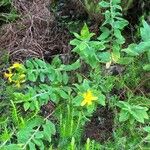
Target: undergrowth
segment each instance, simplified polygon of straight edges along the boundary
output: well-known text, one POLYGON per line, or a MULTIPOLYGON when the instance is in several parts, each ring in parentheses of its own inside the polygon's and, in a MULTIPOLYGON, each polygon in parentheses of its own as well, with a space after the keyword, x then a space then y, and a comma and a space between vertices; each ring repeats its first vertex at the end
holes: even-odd
MULTIPOLYGON (((1 74, 0 85, 1 83, 0 92, 0 150, 51 150, 55 149, 66 150, 101 150, 105 149, 116 150, 126 150, 130 149, 135 150, 140 149, 145 150, 150 148, 150 129, 149 118, 150 114, 149 83, 150 78, 149 74, 150 68, 150 25, 143 19, 140 27, 140 38, 139 42, 127 45, 122 32, 127 25, 128 27, 128 21, 123 18, 122 13, 122 9, 120 5, 120 0, 100 1, 99 7, 105 9, 104 16, 104 21, 100 27, 100 34, 97 38, 93 38, 94 34, 90 32, 86 22, 80 33, 73 32, 75 38, 69 42, 73 47, 72 54, 76 54, 79 56, 76 61, 67 64, 63 64, 59 56, 56 56, 50 63, 37 58, 28 59, 23 63, 15 62, 9 65, 3 66, 3 74, 1 74), (110 137, 104 141, 84 137, 84 129, 86 125, 91 119, 94 113, 99 109, 105 108, 109 108, 113 114, 113 124, 111 124, 113 130, 110 137), (50 105, 50 109, 46 115, 42 114, 42 108, 46 105, 50 105)), ((99 121, 103 120, 99 115, 99 121)), ((4 59, 5 64, 8 59, 4 59)))
POLYGON ((13 0, 1 0, 0 3, 0 10, 1 8, 0 13, 0 25, 3 25, 5 23, 13 22, 17 19, 19 18, 19 14, 18 14, 13 6, 12 1, 13 0))

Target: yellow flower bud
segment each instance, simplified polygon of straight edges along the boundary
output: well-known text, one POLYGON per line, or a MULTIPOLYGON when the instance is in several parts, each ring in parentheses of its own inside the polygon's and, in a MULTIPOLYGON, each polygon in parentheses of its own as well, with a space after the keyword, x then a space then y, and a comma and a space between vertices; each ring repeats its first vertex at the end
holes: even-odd
POLYGON ((89 90, 83 94, 83 96, 84 100, 82 101, 81 106, 87 105, 91 105, 93 101, 97 100, 98 98, 99 97, 95 97, 92 92, 93 91, 89 90))

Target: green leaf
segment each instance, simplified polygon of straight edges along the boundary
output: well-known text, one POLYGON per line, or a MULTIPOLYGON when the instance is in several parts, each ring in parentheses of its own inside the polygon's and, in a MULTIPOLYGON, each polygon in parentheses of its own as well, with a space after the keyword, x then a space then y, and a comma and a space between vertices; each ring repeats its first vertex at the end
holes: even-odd
POLYGON ((10 5, 10 0, 1 0, 0 3, 0 8, 3 4, 3 6, 10 5))
POLYGON ((130 108, 131 106, 128 102, 120 101, 116 104, 116 105, 121 108, 130 108))
POLYGON ((99 60, 96 54, 95 53, 92 57, 92 55, 90 56, 86 59, 85 60, 86 63, 90 65, 93 69, 97 67, 99 62, 99 60))
POLYGON ((148 61, 150 64, 150 49, 147 53, 148 61))
POLYGON ((146 41, 150 41, 150 33, 149 35, 150 31, 150 25, 148 25, 148 23, 144 20, 141 22, 143 23, 143 27, 140 28, 140 30, 141 36, 143 41, 148 42, 146 41))
POLYGON ((130 112, 132 115, 138 122, 143 123, 144 123, 144 117, 140 116, 141 115, 138 110, 135 110, 130 112))
POLYGON ((110 36, 111 32, 108 28, 104 27, 102 27, 101 30, 102 34, 98 37, 99 38, 97 39, 102 41, 106 39, 110 36))
POLYGON ((135 120, 141 123, 144 123, 144 119, 148 119, 149 118, 147 112, 145 112, 149 109, 148 108, 135 105, 131 105, 127 102, 120 101, 117 103, 117 107, 118 105, 121 109, 120 117, 122 115, 123 115, 123 118, 125 118, 125 121, 127 116, 126 117, 124 116, 128 114, 126 113, 130 114, 130 118, 129 116, 128 118, 131 123, 135 120), (123 114, 121 114, 122 112, 123 114))
POLYGON ((121 0, 112 0, 112 5, 118 4, 121 3, 121 0))
POLYGON ((94 105, 90 105, 87 107, 87 111, 89 114, 93 114, 95 109, 94 105))
POLYGON ((150 133, 150 126, 147 126, 143 128, 144 130, 145 131, 149 133, 150 133))
POLYGON ((102 105, 103 106, 107 105, 105 103, 105 97, 102 93, 98 98, 98 103, 102 105))
POLYGON ((35 144, 39 147, 41 146, 43 142, 42 141, 41 139, 36 139, 34 138, 32 139, 35 144))
POLYGON ((40 73, 40 81, 43 82, 45 81, 45 77, 44 73, 40 73))
POLYGON ((126 26, 128 25, 128 21, 124 20, 120 20, 122 21, 115 21, 114 24, 114 28, 120 29, 121 30, 126 26))
POLYGON ((46 65, 46 64, 43 60, 36 58, 34 58, 34 60, 40 67, 41 68, 45 67, 46 65))
POLYGON ((138 52, 136 53, 141 54, 145 52, 149 51, 150 47, 150 40, 146 42, 140 42, 135 48, 135 49, 132 50, 136 52, 138 52))
POLYGON ((80 60, 77 60, 76 62, 70 65, 62 65, 63 70, 66 71, 70 71, 78 69, 81 65, 80 62, 80 60))
MULTIPOLYGON (((89 48, 90 46, 92 50, 93 48, 94 55, 96 51, 102 51, 106 48, 104 44, 104 42, 98 41, 90 41, 88 44, 89 48)), ((91 52, 91 51, 90 50, 90 52, 91 52)))
POLYGON ((27 60, 26 63, 26 67, 32 69, 34 68, 34 66, 30 60, 27 60))
POLYGON ((76 89, 79 89, 79 91, 88 91, 86 90, 90 89, 89 82, 88 80, 84 79, 82 85, 83 86, 80 86, 77 84, 74 85, 78 88, 76 89))
POLYGON ((99 4, 101 7, 106 8, 110 7, 110 3, 109 3, 105 1, 101 1, 99 4))
POLYGON ((69 98, 68 94, 64 91, 63 90, 59 90, 59 94, 62 98, 67 99, 69 98))
POLYGON ((57 104, 58 103, 58 99, 56 94, 55 93, 51 93, 50 95, 50 99, 55 103, 57 104))
POLYGON ((119 5, 113 5, 113 7, 120 10, 121 11, 122 11, 122 7, 119 5))
POLYGON ((73 98, 73 105, 76 106, 81 106, 81 101, 82 103, 83 97, 81 95, 77 95, 77 96, 73 98))
POLYGON ((23 105, 25 111, 27 111, 30 107, 30 103, 29 102, 25 102, 23 105))
POLYGON ((84 23, 84 25, 82 29, 80 34, 82 35, 80 36, 84 36, 83 37, 87 35, 89 35, 90 32, 89 31, 88 27, 86 23, 84 23))
POLYGON ((81 75, 78 73, 76 73, 77 77, 79 83, 82 83, 83 80, 81 75))
POLYGON ((74 35, 77 39, 81 39, 81 36, 77 33, 73 32, 75 33, 73 33, 74 35))
POLYGON ((115 63, 116 61, 117 63, 120 58, 120 45, 119 45, 116 43, 115 42, 112 48, 113 49, 112 53, 111 57, 112 55, 112 59, 115 63))
POLYGON ((37 79, 36 73, 34 73, 30 71, 28 73, 27 79, 30 81, 35 82, 37 79))
POLYGON ((81 42, 78 46, 79 50, 82 51, 86 49, 87 47, 87 43, 85 42, 81 42))
POLYGON ((138 56, 139 54, 135 51, 134 50, 137 45, 135 44, 131 44, 127 47, 129 48, 127 48, 120 50, 126 53, 131 56, 138 56))
POLYGON ((119 121, 122 122, 127 121, 128 120, 130 115, 129 114, 127 111, 123 110, 122 109, 119 115, 119 121))
POLYGON ((80 36, 81 40, 84 39, 82 40, 86 39, 88 40, 94 35, 96 34, 94 33, 90 33, 88 27, 86 23, 85 23, 82 29, 80 35, 81 33, 81 38, 80 36))
POLYGON ((99 52, 97 55, 99 59, 100 62, 104 62, 105 63, 110 61, 111 59, 111 54, 108 52, 99 52))
POLYGON ((52 66, 56 68, 60 67, 61 63, 62 63, 58 55, 54 57, 51 63, 52 66))
POLYGON ((4 144, 6 145, 2 148, 0 149, 3 150, 22 150, 21 146, 18 144, 10 144, 8 145, 4 144))
POLYGON ((147 110, 143 111, 145 110, 140 110, 141 114, 141 116, 145 119, 149 119, 148 113, 146 112, 148 109, 147 110))
POLYGON ((120 30, 119 29, 115 29, 114 32, 114 36, 117 38, 116 41, 118 44, 123 44, 125 41, 124 37, 122 35, 120 30))
POLYGON ((33 103, 35 108, 39 111, 40 110, 39 106, 40 108, 39 101, 38 100, 34 100, 33 103))
POLYGON ((51 94, 51 91, 48 92, 50 93, 40 93, 40 98, 46 100, 44 99, 48 100, 49 98, 49 94, 51 94))
POLYGON ((141 117, 145 119, 149 119, 149 117, 147 113, 148 109, 147 107, 135 106, 134 105, 133 110, 137 113, 135 114, 140 114, 139 117, 141 117))
POLYGON ((78 46, 81 42, 81 41, 77 39, 74 39, 70 41, 70 45, 78 46))
POLYGON ((61 83, 63 79, 62 73, 59 71, 56 72, 57 77, 57 81, 61 83))
POLYGON ((36 150, 35 144, 33 142, 29 142, 29 149, 32 150, 36 150))
POLYGON ((21 128, 17 134, 18 143, 27 143, 25 142, 29 140, 28 139, 32 136, 33 131, 34 133, 34 128, 36 128, 36 127, 41 125, 43 123, 43 119, 37 116, 37 117, 30 120, 24 123, 26 124, 21 128))
POLYGON ((145 64, 147 65, 144 65, 143 69, 146 71, 150 71, 150 64, 145 64))
POLYGON ((47 120, 46 119, 46 124, 43 125, 44 133, 45 138, 50 142, 51 142, 51 136, 54 135, 55 135, 56 131, 55 126, 51 121, 47 120))
POLYGON ((35 136, 36 139, 42 139, 44 137, 43 132, 40 132, 40 131, 36 133, 35 136))
POLYGON ((110 11, 106 10, 104 14, 105 16, 105 22, 101 25, 103 26, 107 24, 111 24, 111 15, 110 11))
POLYGON ((51 72, 51 73, 47 75, 49 80, 53 82, 55 80, 56 76, 55 71, 51 72))
POLYGON ((66 85, 68 82, 69 78, 66 72, 64 72, 63 75, 63 83, 66 85))

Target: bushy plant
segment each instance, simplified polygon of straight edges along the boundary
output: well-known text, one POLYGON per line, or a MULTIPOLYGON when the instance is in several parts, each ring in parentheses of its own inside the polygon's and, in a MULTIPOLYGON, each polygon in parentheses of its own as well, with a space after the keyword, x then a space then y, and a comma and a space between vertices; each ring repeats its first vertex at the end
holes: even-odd
POLYGON ((141 40, 139 44, 134 43, 124 48, 125 39, 122 34, 123 28, 129 24, 122 16, 122 9, 120 5, 120 0, 112 0, 108 1, 100 1, 99 6, 106 9, 105 15, 105 20, 100 28, 101 33, 97 39, 92 38, 94 34, 90 32, 86 22, 80 33, 74 33, 75 39, 71 40, 70 44, 74 46, 72 52, 77 53, 79 57, 76 61, 66 65, 62 63, 61 59, 57 56, 49 63, 43 60, 35 58, 26 60, 24 64, 16 62, 9 67, 4 73, 4 78, 8 80, 8 84, 3 79, 0 83, 5 83, 3 87, 7 87, 6 93, 2 100, 0 107, 4 110, 5 105, 8 110, 6 116, 2 110, 2 115, 0 125, 1 130, 0 143, 0 149, 8 150, 11 149, 27 149, 31 150, 38 149, 42 150, 47 149, 75 150, 80 149, 86 150, 113 149, 137 149, 141 148, 145 149, 149 147, 150 143, 149 114, 149 97, 143 93, 138 95, 136 90, 141 80, 141 65, 145 71, 149 72, 149 60, 150 40, 149 36, 150 26, 144 20, 141 29, 141 40), (104 142, 97 142, 89 138, 83 139, 84 130, 85 124, 89 121, 96 110, 106 106, 111 109, 114 114, 112 139, 104 142), (54 105, 54 109, 49 114, 45 116, 41 114, 42 106, 48 104, 49 101, 54 105), (124 68, 124 72, 120 72, 116 74, 111 73, 111 66, 120 66, 124 68), (145 54, 148 56, 148 60, 145 65, 141 59, 137 61, 137 57, 145 54), (136 70, 135 67, 137 64, 141 64, 136 70), (125 96, 122 98, 122 92, 125 96), (87 72, 83 72, 84 68, 87 72), (6 104, 5 99, 9 105, 6 104))

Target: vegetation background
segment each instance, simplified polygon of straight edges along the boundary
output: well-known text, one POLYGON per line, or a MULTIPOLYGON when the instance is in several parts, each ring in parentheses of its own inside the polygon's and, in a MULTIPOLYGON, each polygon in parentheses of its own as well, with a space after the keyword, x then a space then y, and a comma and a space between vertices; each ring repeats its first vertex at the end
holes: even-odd
POLYGON ((18 0, 0 0, 0 104, 0 150, 79 150, 150 150, 150 62, 150 0, 42 0, 26 0, 22 1, 18 0))

